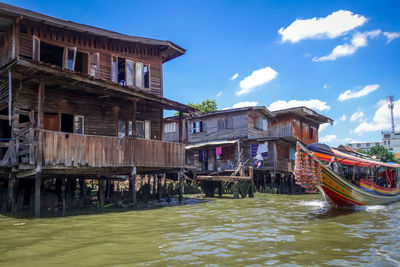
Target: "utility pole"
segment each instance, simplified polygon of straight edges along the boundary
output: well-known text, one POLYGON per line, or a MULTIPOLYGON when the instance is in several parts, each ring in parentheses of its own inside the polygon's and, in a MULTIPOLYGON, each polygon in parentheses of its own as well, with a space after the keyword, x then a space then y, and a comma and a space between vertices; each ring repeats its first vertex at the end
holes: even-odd
POLYGON ((395 131, 394 120, 393 112, 394 104, 394 96, 392 95, 387 97, 386 98, 387 103, 388 101, 388 106, 391 112, 391 117, 392 129, 392 133, 396 132, 395 131))

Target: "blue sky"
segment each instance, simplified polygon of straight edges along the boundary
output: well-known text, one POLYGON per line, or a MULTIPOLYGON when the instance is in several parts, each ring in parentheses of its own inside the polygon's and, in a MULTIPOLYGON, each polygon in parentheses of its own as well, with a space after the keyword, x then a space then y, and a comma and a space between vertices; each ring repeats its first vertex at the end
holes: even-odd
MULTIPOLYGON (((187 49, 186 55, 164 64, 164 93, 166 97, 182 102, 200 102, 207 98, 216 99, 219 109, 244 105, 264 105, 271 109, 284 108, 296 105, 306 105, 335 120, 334 126, 323 126, 320 132, 320 141, 333 145, 355 141, 373 141, 382 139, 379 132, 390 129, 390 116, 384 98, 392 94, 400 100, 400 22, 398 15, 400 1, 195 1, 41 1, 25 0, 4 2, 56 17, 108 29, 127 34, 171 41, 187 49)), ((400 131, 400 101, 395 102, 395 123, 400 131)))

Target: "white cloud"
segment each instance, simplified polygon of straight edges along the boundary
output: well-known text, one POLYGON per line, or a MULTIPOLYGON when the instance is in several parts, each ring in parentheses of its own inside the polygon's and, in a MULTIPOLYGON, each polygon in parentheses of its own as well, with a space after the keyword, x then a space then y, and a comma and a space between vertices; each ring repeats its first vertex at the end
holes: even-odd
POLYGON ((332 142, 333 141, 337 139, 337 136, 333 134, 329 135, 326 135, 322 137, 319 138, 319 142, 324 143, 332 142))
POLYGON ((326 130, 330 124, 328 123, 323 123, 325 124, 321 124, 319 127, 318 131, 321 132, 326 130))
MULTIPOLYGON (((377 110, 372 121, 371 122, 365 121, 358 125, 352 132, 362 135, 364 132, 391 130, 391 115, 387 103, 381 102, 382 104, 377 110)), ((396 131, 400 131, 400 100, 394 101, 394 110, 393 110, 395 125, 397 124, 396 131)))
POLYGON ((234 80, 238 77, 238 73, 235 73, 230 79, 230 80, 234 80))
POLYGON ((351 40, 351 44, 348 43, 341 45, 336 46, 332 51, 331 53, 325 56, 319 57, 314 57, 313 60, 314 62, 329 61, 335 60, 340 57, 348 56, 354 54, 359 48, 367 46, 367 38, 374 38, 378 36, 381 32, 381 30, 373 30, 375 31, 371 31, 362 33, 358 32, 354 34, 351 40))
POLYGON ((365 96, 372 92, 376 90, 381 86, 377 84, 369 84, 371 85, 367 85, 362 89, 358 91, 355 91, 347 90, 341 94, 339 95, 338 100, 342 102, 349 99, 363 97, 361 96, 365 96))
POLYGON ((368 20, 364 16, 356 14, 346 10, 339 10, 325 17, 306 19, 297 19, 286 28, 280 28, 278 32, 282 37, 282 42, 287 42, 296 43, 304 39, 318 39, 327 38, 332 39, 342 35, 355 28, 364 24, 368 20))
POLYGON ((325 89, 329 86, 326 84, 322 87, 325 89))
POLYGON ((220 97, 223 93, 222 94, 222 90, 221 92, 218 92, 216 96, 216 98, 220 97))
POLYGON ((361 143, 362 141, 354 139, 353 139, 349 142, 350 144, 355 143, 361 143))
POLYGON ((303 100, 298 100, 294 99, 296 100, 291 100, 287 101, 283 100, 279 100, 272 103, 268 108, 268 109, 272 111, 277 110, 291 108, 296 107, 305 106, 311 109, 315 109, 321 111, 327 111, 331 109, 331 107, 324 102, 317 99, 303 100))
POLYGON ((240 82, 240 90, 236 92, 236 95, 240 96, 241 95, 247 94, 251 92, 257 87, 267 83, 271 81, 276 78, 278 74, 275 70, 270 67, 266 67, 261 69, 253 71, 252 74, 246 77, 242 80, 240 82))
POLYGON ((223 110, 235 108, 249 107, 253 106, 257 106, 258 104, 258 102, 254 101, 242 101, 244 102, 239 102, 233 105, 233 107, 229 107, 223 108, 223 110))
POLYGON ((361 122, 364 119, 365 115, 363 111, 358 110, 358 111, 352 114, 350 118, 350 121, 354 122, 357 121, 361 122))
POLYGON ((347 119, 347 117, 344 113, 339 119, 339 121, 346 121, 347 119))
POLYGON ((400 38, 400 32, 383 32, 383 34, 386 38, 387 36, 387 42, 385 43, 389 43, 398 38, 400 38))

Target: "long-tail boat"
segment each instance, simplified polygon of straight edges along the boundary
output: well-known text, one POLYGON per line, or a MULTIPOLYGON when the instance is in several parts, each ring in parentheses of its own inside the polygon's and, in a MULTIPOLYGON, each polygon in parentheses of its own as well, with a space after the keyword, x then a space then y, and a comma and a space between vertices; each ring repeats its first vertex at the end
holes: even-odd
POLYGON ((297 147, 295 167, 294 174, 296 179, 296 183, 304 187, 307 193, 314 193, 318 190, 322 193, 330 205, 337 207, 345 207, 350 208, 358 206, 371 205, 386 205, 400 200, 399 173, 400 164, 392 163, 385 163, 369 158, 364 158, 348 154, 323 144, 317 143, 311 144, 306 147, 298 142, 297 147), (385 185, 378 185, 379 182, 385 185), (364 173, 359 171, 364 169, 364 173))

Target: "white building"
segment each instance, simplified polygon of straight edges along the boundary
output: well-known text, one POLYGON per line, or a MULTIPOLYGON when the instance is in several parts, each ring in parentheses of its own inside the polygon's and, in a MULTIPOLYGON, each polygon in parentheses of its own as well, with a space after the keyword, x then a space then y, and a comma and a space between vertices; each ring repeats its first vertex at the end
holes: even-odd
POLYGON ((362 149, 367 151, 371 149, 373 147, 379 145, 384 147, 394 154, 397 159, 400 159, 400 132, 395 133, 391 132, 382 132, 382 141, 374 142, 367 142, 351 143, 347 145, 355 149, 362 149))

